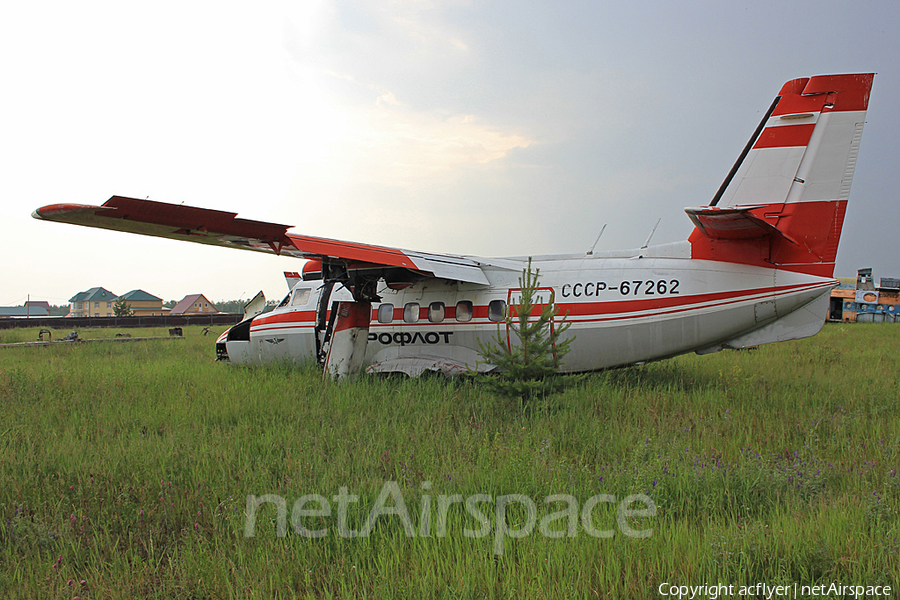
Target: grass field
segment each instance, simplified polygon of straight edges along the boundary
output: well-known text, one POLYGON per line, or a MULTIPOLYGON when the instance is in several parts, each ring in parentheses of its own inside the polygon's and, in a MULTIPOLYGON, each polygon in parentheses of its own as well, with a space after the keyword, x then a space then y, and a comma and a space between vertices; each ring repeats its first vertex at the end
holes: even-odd
MULTIPOLYGON (((900 581, 900 351, 900 326, 837 324, 811 339, 701 357, 695 355, 592 375, 578 387, 526 411, 465 381, 362 379, 344 385, 327 384, 313 368, 241 368, 213 362, 213 335, 202 337, 199 328, 185 328, 186 339, 0 349, 0 596, 30 598, 655 598, 661 585, 780 584, 894 585, 900 581), (331 501, 342 489, 360 499, 326 515, 299 517, 296 522, 323 535, 315 539, 301 535, 289 516, 301 497, 315 493, 331 501), (395 482, 415 530, 407 532, 402 515, 381 515, 369 536, 345 537, 347 528, 360 530, 389 482, 395 482), (284 497, 288 518, 286 536, 277 536, 277 506, 265 503, 256 509, 255 536, 246 538, 248 495, 284 497), (623 529, 613 503, 640 493, 653 500, 656 516, 626 516, 623 529), (484 521, 459 503, 446 507, 446 530, 437 529, 440 498, 490 496, 479 505, 484 521), (497 498, 514 493, 533 499, 537 515, 529 515, 525 501, 508 504, 501 523, 497 498), (526 536, 529 518, 553 523, 548 536, 536 527, 526 536), (629 527, 651 533, 643 539, 622 534, 629 527), (579 506, 544 499, 569 494, 579 506), (497 536, 500 523, 523 537, 497 536), (580 511, 599 496, 586 520, 580 511)), ((37 339, 37 330, 0 331, 0 343, 37 339)), ((396 495, 380 506, 397 507, 396 495)))

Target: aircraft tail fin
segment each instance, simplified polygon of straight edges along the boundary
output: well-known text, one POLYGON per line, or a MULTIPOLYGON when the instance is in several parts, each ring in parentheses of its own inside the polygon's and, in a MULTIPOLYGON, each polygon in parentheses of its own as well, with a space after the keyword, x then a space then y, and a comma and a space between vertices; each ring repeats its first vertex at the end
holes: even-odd
POLYGON ((710 205, 706 207, 685 209, 696 226, 690 237, 693 258, 753 264, 829 277, 833 275, 834 265, 874 74, 821 75, 787 81, 710 205))

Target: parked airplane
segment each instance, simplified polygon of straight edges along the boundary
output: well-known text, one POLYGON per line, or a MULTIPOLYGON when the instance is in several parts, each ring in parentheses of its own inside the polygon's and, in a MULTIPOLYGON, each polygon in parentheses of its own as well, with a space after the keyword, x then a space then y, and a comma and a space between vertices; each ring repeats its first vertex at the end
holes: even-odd
MULTIPOLYGON (((533 257, 533 266, 540 269, 542 302, 554 301, 572 325, 566 334, 576 336, 561 370, 582 372, 664 358, 692 351, 701 354, 811 336, 820 331, 826 316, 837 250, 874 74, 848 74, 795 79, 785 83, 709 206, 684 209, 696 227, 687 241, 620 251, 533 257)), ((478 341, 493 338, 509 304, 516 302, 518 281, 528 257, 488 258, 417 252, 289 233, 288 226, 237 218, 235 213, 114 196, 101 206, 58 204, 37 209, 35 218, 309 259, 301 274, 288 274, 292 289, 274 311, 247 318, 221 335, 215 344, 218 358, 248 364, 280 360, 319 360, 334 377, 361 371, 418 374, 427 371, 453 373, 494 368, 479 362, 478 341)))

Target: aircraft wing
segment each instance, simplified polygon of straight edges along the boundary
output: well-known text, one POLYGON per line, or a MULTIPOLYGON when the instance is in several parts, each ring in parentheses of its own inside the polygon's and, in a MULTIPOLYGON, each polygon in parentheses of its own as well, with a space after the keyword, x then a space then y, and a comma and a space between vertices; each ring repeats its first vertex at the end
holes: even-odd
POLYGON ((489 283, 478 263, 473 259, 461 256, 432 254, 289 233, 291 226, 239 218, 236 213, 117 196, 113 196, 101 206, 69 204, 54 204, 37 209, 32 216, 37 219, 67 223, 238 249, 257 251, 306 259, 341 260, 359 268, 400 267, 428 276, 485 285, 489 283))

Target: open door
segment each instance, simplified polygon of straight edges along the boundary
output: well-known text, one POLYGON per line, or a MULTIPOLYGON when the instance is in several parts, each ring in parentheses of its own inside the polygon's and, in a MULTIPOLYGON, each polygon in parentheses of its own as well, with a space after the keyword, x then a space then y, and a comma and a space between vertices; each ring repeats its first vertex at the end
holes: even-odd
POLYGON ((260 314, 265 310, 266 304, 266 300, 263 291, 259 291, 244 307, 244 316, 242 320, 247 320, 260 314))

